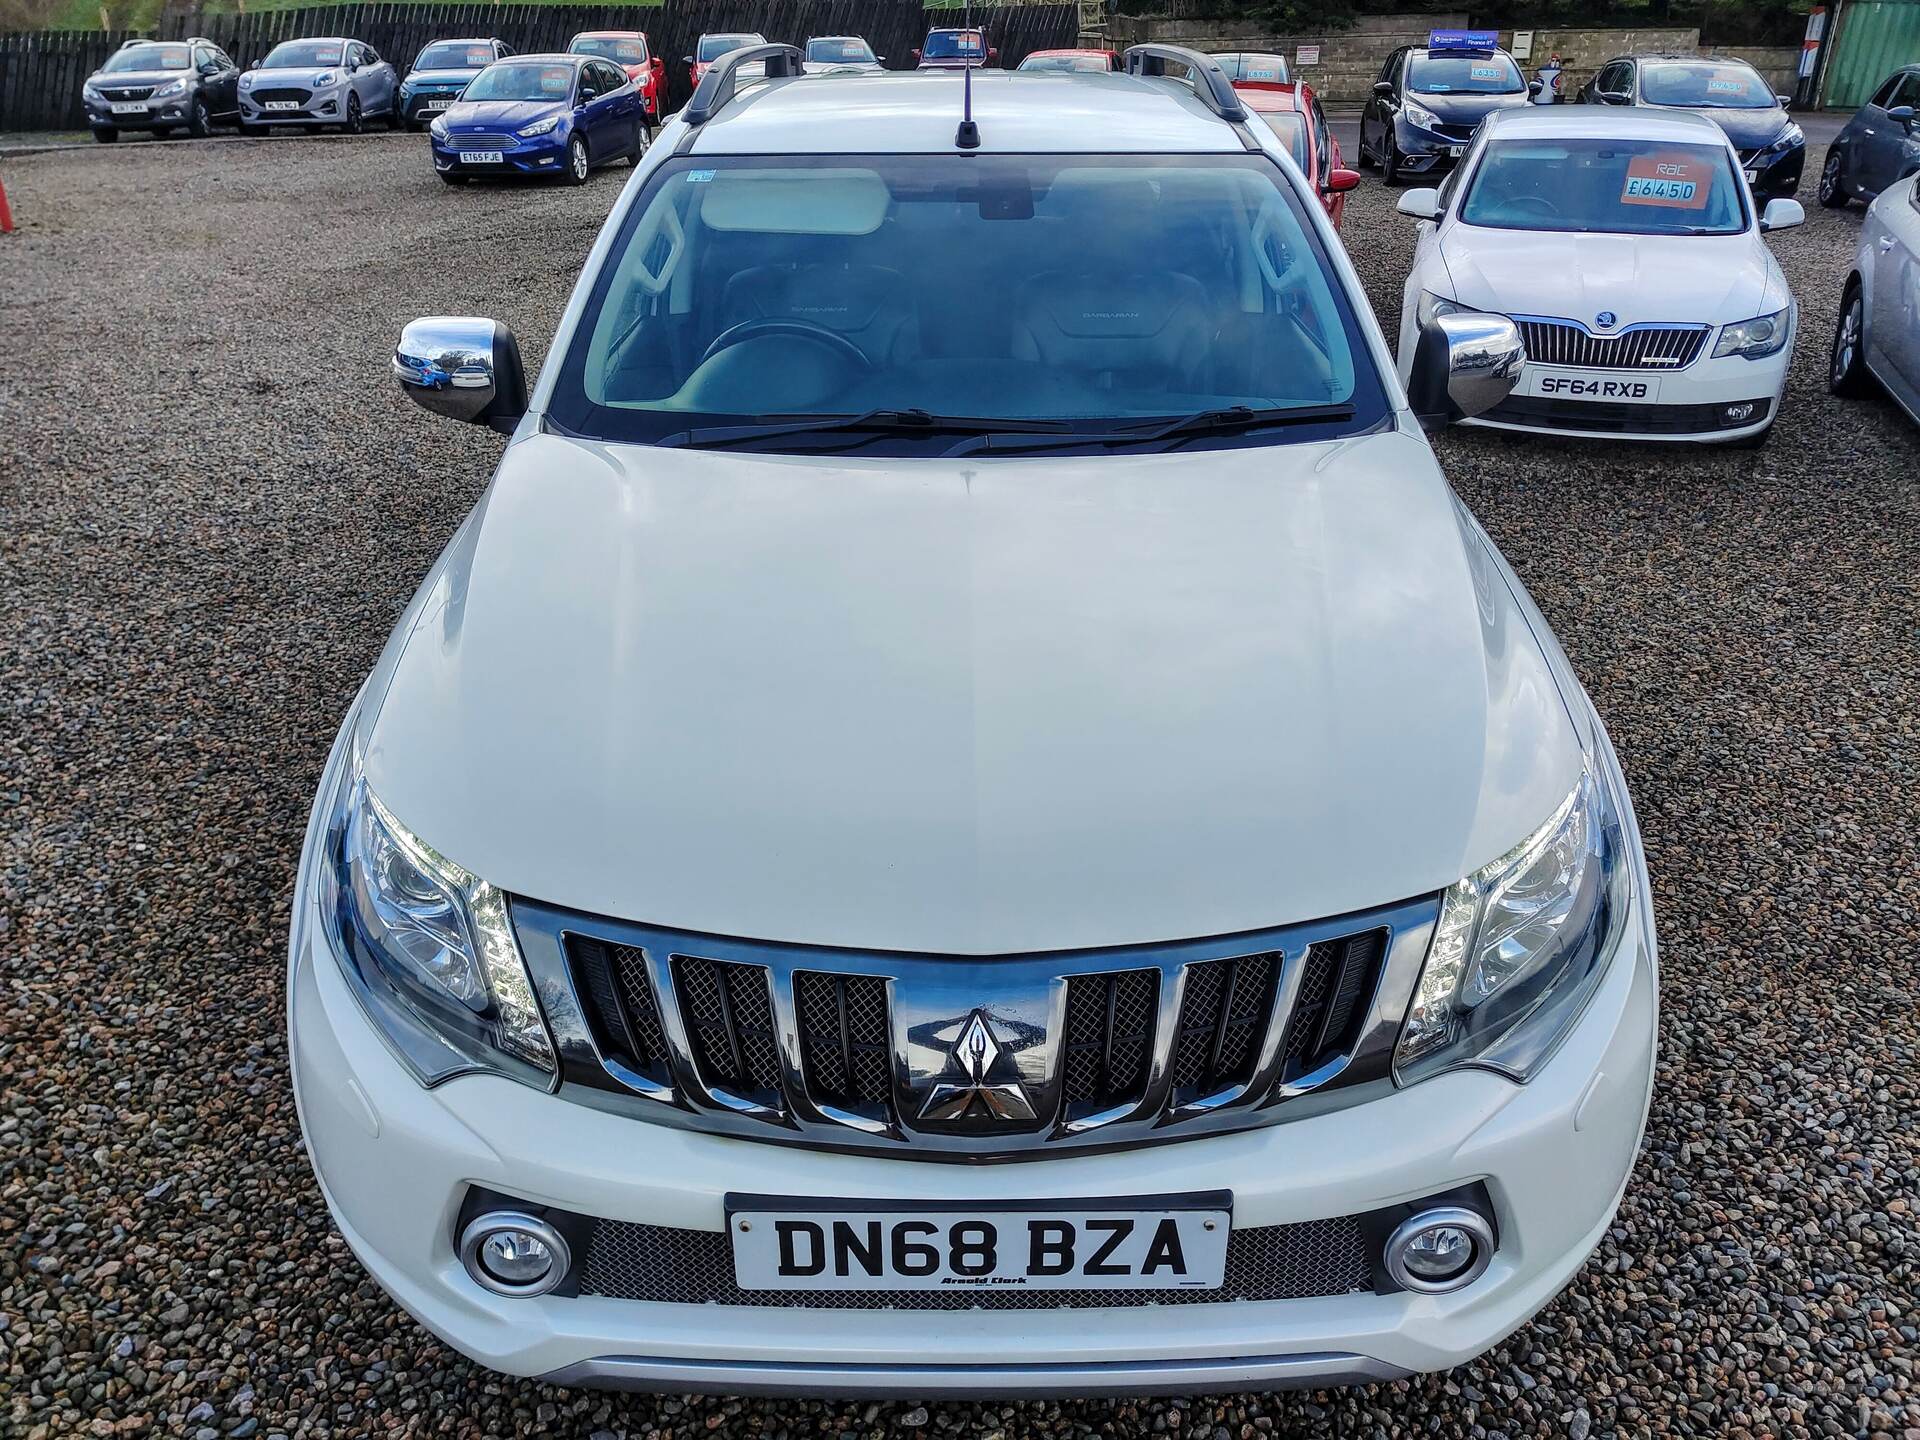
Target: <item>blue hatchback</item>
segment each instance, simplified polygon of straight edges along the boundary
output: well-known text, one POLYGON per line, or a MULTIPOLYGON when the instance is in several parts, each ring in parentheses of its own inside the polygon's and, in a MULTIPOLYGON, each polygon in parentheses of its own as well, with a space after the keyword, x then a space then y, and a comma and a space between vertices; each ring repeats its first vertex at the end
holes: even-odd
POLYGON ((645 111, 641 96, 621 67, 591 56, 555 54, 513 57, 488 66, 467 85, 458 102, 435 119, 430 127, 435 168, 446 183, 457 184, 477 175, 516 173, 524 175, 554 174, 573 184, 583 183, 594 166, 623 157, 637 163, 646 146, 645 111))

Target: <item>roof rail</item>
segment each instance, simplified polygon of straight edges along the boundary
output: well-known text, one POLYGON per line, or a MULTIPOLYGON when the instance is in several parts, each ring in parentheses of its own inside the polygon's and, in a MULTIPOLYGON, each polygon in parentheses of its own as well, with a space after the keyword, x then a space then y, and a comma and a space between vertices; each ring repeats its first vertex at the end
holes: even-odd
POLYGON ((716 60, 702 78, 693 95, 681 112, 681 117, 689 126, 698 126, 706 122, 735 95, 736 72, 740 65, 764 61, 766 78, 782 78, 804 74, 802 53, 796 46, 781 44, 765 44, 731 51, 716 60))
POLYGON ((1167 62, 1176 63, 1188 69, 1195 94, 1222 120, 1237 123, 1248 119, 1248 112, 1222 68, 1212 57, 1188 48, 1157 44, 1143 44, 1130 47, 1123 53, 1127 74, 1151 77, 1165 76, 1167 62))

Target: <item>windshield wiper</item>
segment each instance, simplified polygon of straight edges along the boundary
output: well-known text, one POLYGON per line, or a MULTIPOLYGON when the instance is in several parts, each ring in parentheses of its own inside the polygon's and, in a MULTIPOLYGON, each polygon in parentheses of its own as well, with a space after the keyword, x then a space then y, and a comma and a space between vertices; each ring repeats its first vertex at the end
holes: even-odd
POLYGON ((1238 406, 1207 410, 1169 420, 1107 430, 1051 435, 1021 435, 1001 426, 990 432, 968 437, 944 452, 947 458, 988 451, 1011 452, 1057 448, 1129 446, 1164 441, 1178 442, 1204 435, 1225 433, 1268 426, 1341 421, 1353 418, 1356 412, 1350 403, 1259 408, 1238 406))
POLYGON ((714 448, 808 433, 912 434, 919 433, 1008 431, 1053 433, 1068 429, 1064 421, 1031 421, 938 415, 923 409, 885 407, 851 415, 695 428, 671 434, 653 442, 656 446, 714 448))

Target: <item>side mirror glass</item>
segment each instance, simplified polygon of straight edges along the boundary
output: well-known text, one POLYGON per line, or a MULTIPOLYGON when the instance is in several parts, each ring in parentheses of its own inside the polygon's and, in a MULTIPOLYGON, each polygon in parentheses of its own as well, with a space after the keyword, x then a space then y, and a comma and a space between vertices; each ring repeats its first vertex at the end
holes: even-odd
POLYGON ((684 55, 682 58, 682 63, 691 66, 695 63, 691 55, 684 55))
POLYGON ((579 94, 578 105, 584 105, 599 98, 599 92, 591 87, 583 87, 579 94))
POLYGON ((392 371, 403 392, 427 411, 447 418, 486 425, 502 433, 512 433, 527 408, 528 392, 518 344, 511 331, 488 318, 439 316, 414 320, 404 328, 392 360, 392 371))
POLYGON ((1420 220, 1437 220, 1442 212, 1438 190, 1430 186, 1406 190, 1398 197, 1397 206, 1399 213, 1420 220))
POLYGON ((1763 233, 1793 228, 1802 225, 1806 219, 1804 209, 1797 200, 1786 198, 1776 198, 1767 203, 1761 215, 1760 228, 1763 233))
POLYGON ((1503 315, 1467 311, 1440 315, 1421 329, 1410 374, 1408 390, 1409 403, 1425 429, 1431 430, 1485 413, 1509 396, 1521 378, 1526 359, 1523 339, 1515 322, 1503 315))
POLYGON ((1329 193, 1345 193, 1353 190, 1358 186, 1361 177, 1357 171, 1345 168, 1335 168, 1329 173, 1325 188, 1329 193))

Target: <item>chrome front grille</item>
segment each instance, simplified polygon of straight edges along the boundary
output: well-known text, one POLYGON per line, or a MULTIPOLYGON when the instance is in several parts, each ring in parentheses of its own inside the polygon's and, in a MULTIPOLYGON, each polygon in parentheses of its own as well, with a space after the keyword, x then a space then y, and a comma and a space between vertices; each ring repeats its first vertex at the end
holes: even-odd
POLYGON ((516 147, 518 142, 512 136, 497 134, 455 134, 450 137, 449 143, 452 148, 461 152, 484 151, 505 151, 516 147))
POLYGON ((902 954, 767 944, 666 931, 515 901, 514 920, 562 1058, 562 1095, 673 1125, 767 1140, 948 1158, 1017 1158, 1092 1144, 1143 1143, 1272 1122, 1308 1093, 1390 1083, 1391 1049, 1438 907, 1431 897, 1376 911, 1267 933, 1138 948, 988 957, 902 954))
POLYGON ((149 86, 103 86, 97 87, 104 97, 112 101, 137 101, 149 99, 156 87, 149 86))
POLYGON ((1682 369, 1697 359, 1711 327, 1700 325, 1641 324, 1627 327, 1613 334, 1596 334, 1577 322, 1561 319, 1516 316, 1530 362, 1573 368, 1667 371, 1682 369))

